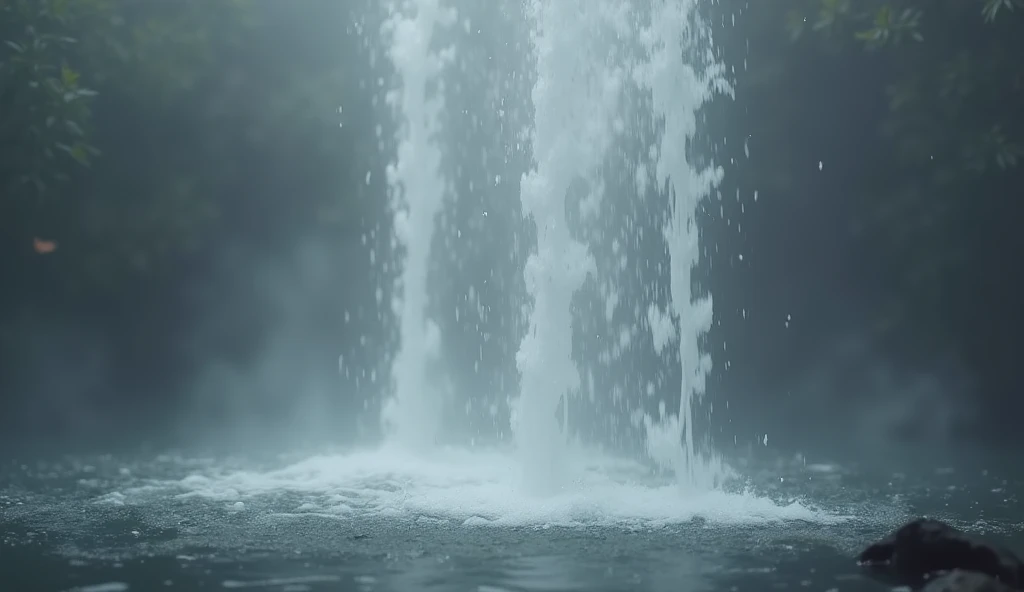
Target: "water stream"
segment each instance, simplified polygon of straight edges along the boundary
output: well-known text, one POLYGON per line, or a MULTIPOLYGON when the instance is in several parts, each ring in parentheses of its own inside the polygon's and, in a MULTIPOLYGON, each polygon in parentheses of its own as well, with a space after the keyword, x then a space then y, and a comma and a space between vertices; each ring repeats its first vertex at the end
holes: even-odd
MULTIPOLYGON (((700 348, 713 319, 710 294, 695 295, 691 273, 701 254, 695 211, 722 175, 710 164, 695 165, 686 148, 697 132, 697 113, 716 91, 725 89, 721 65, 714 60, 709 30, 699 18, 697 1, 683 0, 623 3, 611 0, 531 1, 521 15, 530 22, 534 85, 529 96, 504 98, 530 109, 534 115, 527 139, 533 166, 521 173, 520 194, 523 216, 535 229, 536 243, 523 269, 528 325, 515 358, 520 375, 519 395, 510 401, 512 429, 526 487, 539 491, 555 491, 573 474, 566 458, 571 427, 570 398, 581 394, 580 370, 574 358, 574 344, 586 339, 573 298, 598 271, 590 246, 605 254, 611 235, 593 231, 608 225, 615 211, 601 206, 611 200, 653 200, 665 212, 663 228, 644 227, 644 221, 630 221, 631 236, 617 237, 629 244, 645 231, 663 233, 664 264, 657 280, 670 286, 667 302, 619 302, 618 278, 600 277, 607 306, 635 309, 628 339, 645 326, 659 355, 665 347, 677 351, 678 395, 652 415, 641 402, 621 412, 642 418, 647 456, 687 485, 713 485, 720 475, 709 459, 702 459, 695 434, 694 402, 702 395, 711 360, 700 348), (608 163, 611 152, 638 143, 645 149, 622 162, 636 168, 636 190, 605 195, 605 176, 616 173, 608 163), (583 186, 587 195, 571 200, 572 189, 583 186)), ((436 0, 416 0, 396 5, 385 28, 399 84, 388 96, 400 120, 397 162, 389 169, 396 210, 395 234, 403 250, 400 346, 394 366, 395 394, 383 412, 392 439, 419 447, 433 443, 441 422, 442 401, 426 376, 440 354, 438 325, 426 317, 428 294, 427 269, 446 186, 438 165, 446 146, 436 140, 445 91, 444 65, 458 52, 472 52, 472 47, 443 47, 436 39, 459 19, 457 3, 443 6, 436 0)), ((656 256, 632 249, 634 265, 656 256)), ((641 287, 632 294, 651 294, 641 287)))
POLYGON ((440 404, 428 380, 430 368, 439 353, 439 330, 437 324, 427 317, 427 273, 437 216, 443 204, 446 188, 440 171, 441 153, 437 141, 440 113, 444 106, 444 88, 440 75, 446 63, 451 60, 451 52, 437 52, 434 48, 435 30, 452 24, 456 13, 438 0, 419 0, 392 7, 390 16, 382 28, 382 38, 392 40, 387 54, 394 65, 400 84, 387 94, 387 101, 399 116, 397 154, 387 171, 394 213, 395 237, 403 257, 398 301, 393 304, 400 321, 400 342, 393 366, 394 396, 383 406, 382 419, 389 437, 413 448, 433 444, 440 425, 440 404))

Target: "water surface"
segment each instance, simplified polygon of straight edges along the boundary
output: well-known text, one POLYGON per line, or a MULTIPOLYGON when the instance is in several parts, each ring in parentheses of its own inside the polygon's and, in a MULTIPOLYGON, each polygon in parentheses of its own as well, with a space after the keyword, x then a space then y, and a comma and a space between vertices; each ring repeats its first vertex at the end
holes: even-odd
POLYGON ((429 462, 381 450, 295 459, 252 460, 163 457, 139 460, 107 456, 4 466, 0 496, 0 581, 5 591, 81 590, 85 591, 242 589, 283 591, 460 590, 888 590, 891 586, 863 577, 853 559, 858 550, 911 516, 932 515, 1024 550, 1018 499, 1021 481, 980 469, 928 468, 913 474, 873 473, 795 459, 742 468, 748 477, 716 493, 686 492, 624 461, 596 460, 583 463, 572 488, 552 497, 534 497, 518 491, 514 460, 500 454, 450 451, 429 462))

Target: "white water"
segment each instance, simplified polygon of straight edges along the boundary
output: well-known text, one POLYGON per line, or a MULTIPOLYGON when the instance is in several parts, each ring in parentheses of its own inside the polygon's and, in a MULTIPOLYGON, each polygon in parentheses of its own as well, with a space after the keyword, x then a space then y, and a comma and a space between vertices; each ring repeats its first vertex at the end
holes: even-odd
POLYGON ((182 479, 131 485, 96 499, 97 504, 140 505, 169 498, 219 503, 227 513, 248 512, 271 505, 272 516, 283 519, 319 516, 344 520, 374 518, 471 526, 591 527, 595 526, 651 528, 687 523, 698 516, 718 525, 774 523, 793 520, 835 524, 849 520, 845 515, 824 513, 793 499, 781 505, 762 497, 711 490, 681 496, 677 486, 667 483, 637 483, 647 477, 643 468, 627 461, 598 460, 574 453, 567 454, 578 470, 567 488, 539 498, 524 491, 517 470, 518 458, 500 453, 437 448, 427 457, 398 446, 342 455, 318 456, 270 471, 204 469, 182 479))
MULTIPOLYGON (((697 5, 696 0, 652 0, 646 13, 633 4, 613 0, 533 1, 537 79, 532 98, 535 115, 533 134, 534 169, 522 179, 522 209, 537 225, 538 243, 524 271, 533 306, 529 329, 516 358, 522 374, 521 393, 516 410, 516 441, 522 455, 526 480, 532 488, 557 489, 565 479, 565 434, 555 418, 558 407, 578 387, 579 375, 571 358, 573 331, 572 298, 595 266, 585 247, 571 238, 565 217, 569 184, 580 178, 601 190, 599 167, 620 136, 644 134, 624 123, 620 102, 625 92, 648 95, 655 120, 661 123, 646 141, 651 149, 641 170, 654 169, 658 190, 668 189, 670 222, 663 231, 670 258, 671 309, 667 313, 651 306, 648 323, 658 352, 671 340, 677 341, 682 376, 677 409, 656 419, 645 415, 649 456, 687 485, 711 486, 722 474, 698 455, 694 433, 694 403, 703 393, 711 359, 700 351, 700 341, 712 325, 711 297, 695 298, 691 290, 691 273, 700 256, 698 231, 694 217, 700 202, 721 176, 715 169, 696 170, 689 161, 685 146, 696 132, 696 114, 720 81, 721 69, 710 55, 700 54, 698 44, 706 41, 707 31, 691 24, 697 5), (642 50, 637 58, 629 44, 638 42, 642 50)), ((644 195, 647 178, 642 176, 637 199, 644 195)), ((591 195, 586 204, 600 203, 600 195, 591 195)))
POLYGON ((442 6, 441 0, 415 0, 391 7, 391 16, 382 29, 382 38, 392 40, 388 53, 401 82, 386 98, 400 119, 397 158, 388 168, 388 180, 396 210, 394 218, 395 238, 406 251, 400 281, 401 297, 394 305, 400 320, 400 343, 392 371, 395 388, 394 397, 385 404, 381 417, 387 434, 398 442, 411 447, 433 446, 440 424, 440 402, 431 388, 428 370, 438 357, 440 336, 436 323, 426 317, 428 265, 437 215, 443 203, 446 185, 440 171, 441 152, 437 140, 439 116, 444 107, 443 88, 439 75, 452 56, 452 50, 438 53, 433 46, 435 31, 454 22, 455 11, 442 6), (437 89, 430 94, 432 84, 437 89))
POLYGON ((567 224, 565 196, 576 177, 590 178, 596 171, 609 144, 611 116, 619 90, 614 88, 615 80, 596 57, 604 55, 596 40, 614 0, 576 0, 559 2, 534 1, 533 11, 537 29, 532 40, 537 57, 537 80, 531 97, 535 111, 532 139, 535 168, 523 177, 521 188, 522 210, 537 226, 537 250, 529 257, 523 274, 533 305, 528 331, 517 354, 517 365, 521 373, 521 394, 515 406, 514 431, 528 486, 539 491, 559 487, 564 470, 564 437, 556 417, 557 406, 579 385, 579 374, 571 358, 573 335, 571 303, 574 294, 595 266, 585 247, 571 238, 567 224))
POLYGON ((395 199, 395 237, 405 248, 401 298, 394 305, 401 318, 401 344, 392 370, 397 392, 381 412, 389 436, 378 450, 312 458, 274 470, 226 470, 208 466, 183 479, 153 480, 99 497, 98 503, 141 504, 171 496, 223 503, 225 512, 267 511, 276 518, 317 515, 346 519, 380 518, 486 526, 661 526, 701 517, 721 525, 803 520, 826 523, 844 520, 791 500, 780 504, 765 498, 707 488, 682 493, 677 483, 653 481, 645 467, 594 455, 568 442, 555 412, 580 381, 572 359, 572 297, 595 267, 586 247, 573 239, 567 226, 565 197, 570 184, 580 178, 602 188, 599 167, 623 130, 619 102, 626 87, 649 89, 665 129, 651 140, 657 180, 675 186, 672 223, 664 232, 673 260, 671 330, 663 312, 646 307, 659 347, 680 338, 680 363, 684 369, 679 413, 647 422, 650 455, 691 483, 699 480, 690 406, 708 366, 697 345, 710 320, 710 301, 693 301, 688 280, 699 250, 692 213, 714 179, 713 173, 692 170, 682 149, 695 130, 694 114, 708 95, 710 81, 696 76, 684 60, 686 19, 695 8, 692 0, 652 0, 651 27, 640 27, 628 4, 615 0, 535 0, 537 83, 530 98, 536 114, 531 138, 535 166, 522 178, 522 208, 538 226, 538 245, 524 272, 533 302, 529 331, 516 358, 522 374, 521 396, 515 403, 515 453, 449 450, 432 446, 442 426, 439 400, 429 388, 429 371, 439 355, 439 331, 427 317, 427 267, 437 217, 447 187, 439 169, 443 147, 435 140, 444 103, 439 76, 453 51, 436 52, 434 36, 456 18, 441 0, 410 0, 393 12, 383 31, 401 84, 388 97, 401 123, 396 161, 389 169, 389 183, 395 199), (640 64, 622 57, 621 45, 639 40, 647 51, 640 64))
MULTIPOLYGON (((687 142, 697 133, 697 112, 716 90, 724 89, 723 70, 708 48, 702 49, 699 44, 709 42, 707 30, 691 20, 698 4, 697 0, 655 1, 649 29, 643 32, 642 41, 649 54, 649 62, 638 68, 636 79, 642 88, 650 90, 654 114, 664 122, 658 144, 655 173, 658 187, 670 187, 670 219, 663 231, 670 257, 671 317, 677 329, 670 336, 676 336, 682 376, 677 414, 658 424, 647 419, 649 455, 664 466, 672 468, 683 483, 693 486, 710 486, 721 474, 713 462, 698 455, 694 433, 694 403, 704 394, 707 374, 711 368, 711 357, 700 350, 700 341, 710 329, 714 317, 711 296, 697 297, 692 292, 692 271, 700 256, 699 234, 695 217, 701 202, 721 178, 721 170, 710 166, 699 170, 690 163, 686 153, 687 142)), ((656 342, 665 338, 652 330, 656 342)))

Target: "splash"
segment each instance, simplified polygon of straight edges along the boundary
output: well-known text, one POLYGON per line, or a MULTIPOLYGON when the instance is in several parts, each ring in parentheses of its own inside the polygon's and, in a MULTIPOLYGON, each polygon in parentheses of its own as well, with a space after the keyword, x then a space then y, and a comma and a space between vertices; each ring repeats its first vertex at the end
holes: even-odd
POLYGON ((521 373, 521 393, 514 407, 514 434, 521 453, 527 487, 535 489, 558 488, 564 471, 564 437, 555 414, 560 403, 566 408, 568 395, 579 386, 579 373, 571 358, 573 335, 571 302, 574 294, 595 267, 586 247, 571 237, 566 218, 566 195, 573 180, 594 176, 610 143, 610 121, 617 94, 615 72, 607 70, 603 61, 594 59, 603 48, 596 34, 605 24, 612 2, 597 0, 563 2, 535 1, 531 7, 537 28, 532 39, 537 58, 537 79, 531 96, 535 112, 532 142, 535 167, 521 179, 521 198, 524 215, 532 219, 537 229, 537 250, 529 257, 524 272, 528 294, 533 302, 528 331, 517 354, 517 365, 521 373))
MULTIPOLYGON (((520 398, 515 402, 515 433, 529 487, 557 491, 569 474, 566 461, 569 397, 579 391, 580 374, 573 360, 574 296, 597 267, 587 246, 573 239, 566 217, 570 186, 580 180, 592 193, 581 201, 581 222, 593 226, 601 215, 603 167, 611 150, 638 139, 648 150, 634 163, 639 175, 634 199, 644 199, 649 181, 657 183, 656 192, 667 199, 668 221, 663 231, 669 262, 670 299, 666 310, 649 303, 645 307, 656 353, 671 343, 677 347, 681 378, 677 408, 655 418, 638 408, 646 431, 646 455, 687 485, 710 485, 721 475, 715 462, 698 454, 693 407, 703 392, 711 361, 700 345, 712 322, 711 296, 694 296, 691 275, 701 253, 695 215, 699 204, 722 175, 719 169, 694 167, 685 149, 697 130, 697 112, 721 85, 722 69, 705 49, 710 41, 708 29, 698 20, 696 0, 659 0, 632 4, 609 0, 533 1, 537 79, 531 96, 535 114, 532 133, 534 168, 522 178, 521 195, 524 213, 537 225, 537 247, 523 271, 533 306, 528 330, 516 358, 522 377, 520 398), (655 122, 648 130, 643 121, 655 122)), ((634 327, 623 329, 616 356, 628 349, 634 327)), ((614 288, 605 290, 611 308, 618 293, 614 288)), ((611 257, 622 257, 614 247, 611 257)))
POLYGON ((434 39, 436 30, 452 24, 456 17, 454 10, 442 7, 440 0, 411 0, 390 7, 390 17, 382 28, 382 37, 391 39, 389 55, 400 81, 399 87, 388 93, 387 100, 399 117, 397 159, 387 168, 388 182, 395 204, 394 225, 396 242, 405 250, 404 265, 400 278, 401 298, 393 304, 400 321, 400 344, 392 369, 395 392, 381 413, 387 435, 413 448, 433 445, 440 426, 440 403, 430 390, 428 369, 439 354, 440 334, 437 324, 426 317, 428 264, 435 228, 435 219, 443 203, 446 185, 440 172, 441 150, 437 143, 440 115, 444 107, 444 87, 439 75, 453 56, 453 49, 436 51, 434 39))
POLYGON ((427 458, 402 448, 386 446, 377 450, 313 457, 278 468, 259 470, 211 468, 195 470, 185 478, 129 484, 121 475, 120 490, 96 498, 94 503, 111 506, 165 504, 168 497, 197 504, 213 503, 220 516, 258 510, 266 516, 291 521, 313 516, 346 520, 383 519, 399 522, 417 521, 471 527, 544 527, 589 528, 596 527, 658 529, 702 518, 714 526, 778 524, 795 520, 837 525, 850 519, 840 511, 827 512, 801 501, 791 499, 782 503, 766 498, 715 489, 681 496, 676 485, 664 482, 645 482, 649 475, 636 463, 579 459, 579 475, 575 485, 540 499, 522 493, 520 478, 508 468, 517 460, 503 453, 439 448, 427 458))
POLYGON ((648 432, 648 454, 664 467, 673 469, 683 484, 693 486, 710 486, 722 475, 716 459, 702 457, 697 453, 694 420, 694 405, 705 392, 707 374, 711 368, 711 357, 700 349, 702 339, 712 327, 713 311, 711 295, 694 296, 692 272, 700 257, 699 233, 695 217, 701 202, 721 179, 722 169, 711 166, 700 167, 693 165, 686 151, 687 143, 697 134, 697 115, 701 107, 717 92, 731 92, 723 78, 724 69, 711 54, 710 31, 697 17, 698 0, 654 0, 649 27, 640 35, 650 60, 636 71, 639 87, 649 92, 655 117, 662 122, 657 144, 655 174, 657 185, 669 191, 669 220, 663 231, 670 259, 670 310, 666 312, 653 309, 648 313, 652 320, 670 318, 676 329, 665 334, 655 328, 660 324, 651 322, 653 338, 658 346, 673 337, 678 338, 678 357, 681 373, 678 412, 657 422, 648 417, 645 422, 648 432))

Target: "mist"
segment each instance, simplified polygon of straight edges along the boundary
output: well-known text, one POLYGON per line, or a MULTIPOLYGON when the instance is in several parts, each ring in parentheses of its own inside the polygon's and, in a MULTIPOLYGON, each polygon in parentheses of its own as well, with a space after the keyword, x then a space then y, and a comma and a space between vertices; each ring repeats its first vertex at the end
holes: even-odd
MULTIPOLYGON (((197 26, 225 26, 227 33, 191 54, 176 39, 139 48, 139 56, 95 75, 91 125, 102 154, 59 189, 74 205, 5 214, 0 423, 4 450, 24 452, 193 447, 246 451, 374 444, 381 436, 380 408, 394 387, 391 365, 399 340, 393 301, 404 254, 394 240, 386 168, 393 157, 395 123, 383 94, 395 77, 375 34, 384 14, 376 4, 321 2, 286 10, 273 3, 250 3, 242 14, 182 8, 178 17, 197 26), (44 256, 32 250, 31 235, 56 241, 56 250, 44 256)), ((884 78, 874 55, 805 53, 772 31, 770 14, 722 5, 709 14, 735 94, 707 105, 692 150, 724 167, 724 180, 703 206, 699 288, 713 294, 716 320, 705 347, 715 361, 703 407, 708 433, 724 455, 742 456, 766 445, 779 452, 872 459, 891 452, 1008 446, 1020 438, 1013 415, 1021 410, 1008 342, 1018 329, 1016 276, 1002 270, 989 247, 978 246, 970 263, 940 278, 950 297, 928 304, 929 313, 880 332, 892 303, 913 310, 920 292, 901 293, 892 248, 859 230, 872 211, 858 195, 883 192, 886 180, 873 181, 882 140, 873 133, 885 115, 884 78), (968 310, 968 293, 990 303, 984 310, 968 310), (1002 274, 1004 284, 978 283, 984 274, 1002 274)), ((449 183, 430 259, 428 314, 441 326, 442 353, 434 371, 450 442, 509 443, 507 401, 519 388, 514 353, 526 329, 522 270, 534 240, 519 203, 519 179, 530 159, 522 136, 533 115, 510 100, 530 88, 528 32, 513 25, 521 16, 512 4, 493 11, 469 7, 444 41, 462 46, 448 84, 442 173, 449 183)), ((661 362, 636 343, 626 360, 591 371, 578 413, 598 424, 616 412, 616 392, 643 391, 661 362)), ((574 306, 587 339, 609 334, 600 286, 587 285, 574 306)), ((580 430, 581 437, 630 440, 621 447, 637 449, 626 422, 580 430)), ((1013 241, 998 221, 1011 217, 1007 209, 964 231, 1013 241)), ((1005 193, 1019 181, 1017 170, 978 182, 978 192, 1005 193)), ((636 246, 649 270, 666 256, 662 244, 636 246)), ((584 362, 601 348, 583 339, 573 355, 584 362)), ((136 7, 128 22, 163 17, 136 7)), ((918 251, 939 248, 941 236, 916 242, 918 251)), ((657 385, 671 400, 671 380, 657 385)), ((623 175, 620 192, 635 181, 623 175)))

